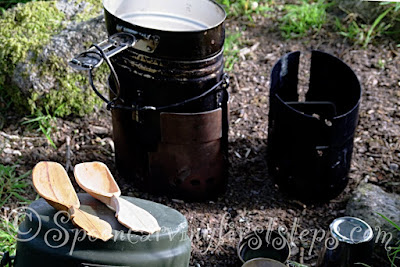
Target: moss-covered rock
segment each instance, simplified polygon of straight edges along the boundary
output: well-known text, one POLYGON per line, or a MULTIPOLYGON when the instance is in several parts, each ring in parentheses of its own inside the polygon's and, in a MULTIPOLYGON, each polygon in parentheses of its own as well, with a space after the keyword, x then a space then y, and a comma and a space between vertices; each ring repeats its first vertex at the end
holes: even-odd
MULTIPOLYGON (((6 93, 19 111, 32 113, 37 109, 53 111, 57 110, 57 115, 64 116, 72 114, 83 115, 92 111, 95 105, 101 102, 90 89, 86 73, 76 72, 68 66, 68 62, 72 57, 85 49, 85 44, 96 43, 107 37, 102 14, 101 0, 60 0, 58 1, 44 1, 30 2, 24 5, 20 4, 4 12, 0 19, 0 93, 6 93)), ((100 80, 105 81, 106 71, 104 69, 97 72, 100 80)), ((104 89, 105 82, 98 85, 100 90, 104 89)))

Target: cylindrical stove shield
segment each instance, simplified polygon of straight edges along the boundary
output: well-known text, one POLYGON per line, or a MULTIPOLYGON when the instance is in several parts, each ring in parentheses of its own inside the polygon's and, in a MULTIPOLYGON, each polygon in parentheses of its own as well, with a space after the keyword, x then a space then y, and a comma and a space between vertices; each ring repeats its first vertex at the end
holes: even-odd
POLYGON ((151 213, 157 219, 162 231, 149 235, 139 235, 132 233, 115 219, 115 213, 105 205, 87 194, 78 194, 81 205, 79 208, 108 222, 112 227, 114 237, 107 241, 95 240, 84 235, 82 230, 75 227, 64 213, 56 210, 43 199, 35 200, 28 208, 25 219, 19 227, 15 267, 53 267, 114 266, 140 267, 163 266, 189 266, 191 243, 187 233, 188 224, 184 216, 174 209, 149 201, 128 197, 123 197, 127 200, 151 213))
POLYGON ((300 102, 297 88, 298 80, 298 72, 300 52, 293 52, 284 56, 277 62, 272 71, 271 78, 268 141, 268 170, 282 188, 289 192, 291 196, 304 200, 327 200, 336 197, 347 185, 353 147, 354 134, 358 120, 358 111, 361 93, 361 86, 355 74, 348 65, 339 59, 329 54, 318 51, 312 51, 309 87, 305 97, 305 102, 300 102))

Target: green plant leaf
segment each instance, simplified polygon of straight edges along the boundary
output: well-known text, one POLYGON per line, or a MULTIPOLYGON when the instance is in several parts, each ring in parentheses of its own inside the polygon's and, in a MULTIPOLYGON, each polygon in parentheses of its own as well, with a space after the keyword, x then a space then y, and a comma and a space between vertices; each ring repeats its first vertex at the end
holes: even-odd
POLYGON ((376 213, 379 215, 387 221, 392 225, 398 230, 400 231, 400 226, 395 223, 388 218, 382 214, 380 213, 376 213))
POLYGON ((393 10, 393 7, 387 9, 378 16, 373 23, 370 28, 365 39, 364 46, 365 47, 367 47, 372 38, 372 34, 374 30, 377 26, 388 13, 392 10, 393 10))

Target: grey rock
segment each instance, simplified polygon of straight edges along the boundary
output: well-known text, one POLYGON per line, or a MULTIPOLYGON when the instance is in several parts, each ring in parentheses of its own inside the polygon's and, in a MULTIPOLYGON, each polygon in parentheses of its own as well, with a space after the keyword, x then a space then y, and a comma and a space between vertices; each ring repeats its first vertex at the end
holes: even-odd
POLYGON ((9 148, 6 148, 2 151, 7 154, 12 154, 13 153, 13 149, 9 148))
POLYGON ((22 153, 20 151, 9 148, 6 148, 2 151, 6 154, 11 154, 17 156, 22 156, 22 153))
MULTIPOLYGON (((58 34, 52 37, 51 41, 43 49, 43 51, 33 62, 29 60, 18 63, 13 74, 13 83, 18 86, 24 94, 30 94, 32 89, 40 95, 46 94, 51 90, 61 90, 60 85, 57 81, 56 77, 51 75, 53 73, 47 73, 46 75, 42 75, 42 70, 41 65, 46 64, 52 65, 56 62, 51 62, 55 57, 59 58, 65 67, 68 61, 78 54, 84 51, 85 44, 90 43, 97 43, 105 39, 107 36, 103 14, 96 18, 78 23, 74 22, 70 23, 66 28, 58 34)), ((67 67, 62 69, 66 71, 65 76, 78 73, 72 69, 67 67)), ((104 86, 99 85, 99 90, 104 90, 104 86)), ((87 84, 79 86, 87 88, 87 84)))
POLYGON ((75 0, 60 0, 56 2, 56 7, 65 14, 65 15, 68 21, 74 18, 77 14, 84 12, 85 8, 87 7, 87 3, 84 1, 79 2, 75 0))
POLYGON ((385 7, 379 4, 382 2, 377 1, 367 2, 369 1, 353 0, 338 0, 338 4, 340 8, 349 14, 359 15, 366 23, 371 23, 383 12, 385 7))
MULTIPOLYGON (((359 218, 367 222, 372 228, 375 234, 375 241, 379 240, 379 244, 383 240, 384 232, 392 234, 392 239, 390 243, 393 243, 400 240, 400 232, 393 226, 380 216, 377 214, 380 213, 395 223, 399 225, 400 221, 400 195, 396 194, 388 193, 378 186, 368 183, 360 185, 356 190, 346 206, 346 215, 359 218)), ((385 242, 388 240, 388 236, 385 242)))
MULTIPOLYGON (((71 113, 82 115, 93 110, 95 104, 101 102, 97 96, 91 90, 89 85, 87 72, 83 71, 79 72, 68 66, 68 62, 75 56, 86 50, 90 44, 98 43, 107 38, 107 34, 103 12, 99 7, 94 5, 92 0, 57 0, 55 3, 56 8, 65 15, 62 24, 62 28, 52 33, 51 39, 42 44, 44 46, 37 51, 28 50, 27 57, 19 61, 15 66, 9 76, 11 88, 21 95, 21 99, 25 99, 31 110, 48 106, 51 112, 56 110, 60 105, 64 105, 61 117, 71 113)), ((95 80, 97 88, 102 93, 106 92, 107 82, 107 68, 103 68, 95 74, 95 80)))
POLYGON ((399 165, 395 163, 391 163, 389 166, 390 170, 395 171, 393 172, 397 172, 399 169, 399 165))

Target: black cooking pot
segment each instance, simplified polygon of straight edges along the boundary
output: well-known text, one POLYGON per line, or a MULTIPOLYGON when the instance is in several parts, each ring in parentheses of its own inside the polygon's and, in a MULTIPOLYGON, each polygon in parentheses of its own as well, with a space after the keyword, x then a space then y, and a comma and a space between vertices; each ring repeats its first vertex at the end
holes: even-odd
POLYGON ((129 180, 135 181, 135 185, 147 191, 154 191, 173 194, 178 193, 179 197, 198 199, 211 198, 224 190, 227 178, 228 108, 228 78, 223 69, 224 22, 226 14, 222 7, 210 0, 103 0, 107 30, 110 37, 74 58, 70 63, 74 68, 88 71, 91 85, 96 94, 107 103, 107 108, 112 111, 116 166, 120 174, 129 180), (109 98, 98 92, 93 82, 93 70, 104 61, 111 69, 109 98))
POLYGON ((219 53, 223 48, 225 32, 223 23, 226 17, 224 9, 212 0, 153 0, 149 1, 143 0, 103 0, 107 31, 111 37, 88 50, 71 61, 72 67, 82 70, 89 70, 100 65, 105 59, 108 64, 107 58, 115 55, 126 49, 158 59, 186 60, 200 60, 211 57, 219 53))
POLYGON ((107 30, 110 35, 120 32, 132 33, 138 40, 133 49, 138 50, 158 58, 168 58, 176 60, 188 60, 203 59, 216 54, 222 49, 224 42, 224 29, 223 25, 226 15, 222 7, 210 0, 139 0, 103 0, 107 30))

